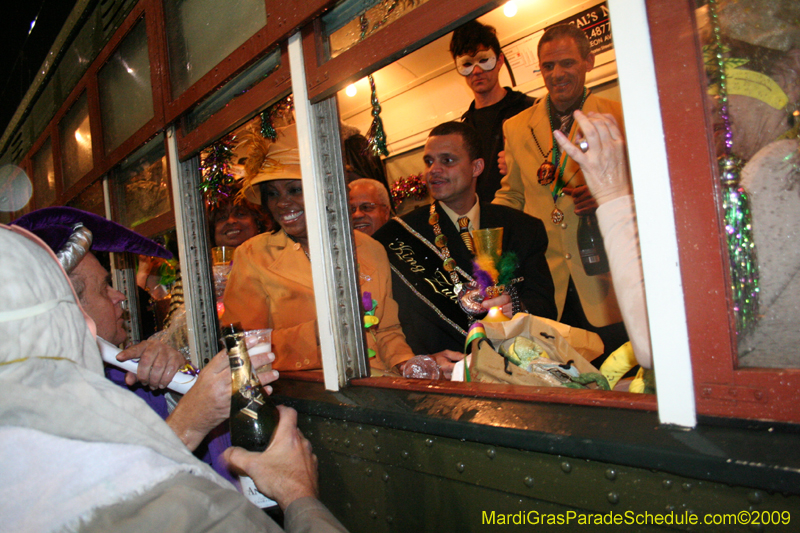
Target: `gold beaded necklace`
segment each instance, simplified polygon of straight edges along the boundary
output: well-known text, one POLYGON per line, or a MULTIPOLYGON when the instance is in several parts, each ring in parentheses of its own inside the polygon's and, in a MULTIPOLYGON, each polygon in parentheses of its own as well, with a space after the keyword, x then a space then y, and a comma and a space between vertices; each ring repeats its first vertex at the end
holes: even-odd
POLYGON ((446 236, 442 234, 441 227, 439 223, 439 216, 435 209, 435 201, 430 204, 429 224, 432 226, 435 236, 434 243, 444 257, 443 268, 448 274, 453 284, 456 295, 460 292, 463 285, 456 270, 457 266, 456 261, 451 256, 448 247, 448 241, 446 236))

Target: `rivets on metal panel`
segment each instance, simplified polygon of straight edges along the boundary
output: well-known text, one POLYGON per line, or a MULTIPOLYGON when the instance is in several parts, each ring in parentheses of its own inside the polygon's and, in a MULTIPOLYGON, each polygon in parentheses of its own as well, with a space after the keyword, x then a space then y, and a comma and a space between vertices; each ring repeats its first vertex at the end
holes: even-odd
POLYGON ((389 474, 388 473, 384 473, 382 476, 382 480, 385 482, 388 482, 389 478, 389 474))
POLYGON ((429 438, 428 437, 425 441, 426 446, 431 447, 433 444, 433 439, 429 438))
POLYGON ((607 496, 608 501, 612 504, 616 504, 619 503, 620 498, 618 493, 614 492, 609 492, 607 496))
POLYGON ((408 459, 409 457, 409 452, 408 452, 404 450, 401 453, 401 457, 404 459, 408 459))
POLYGON ((462 462, 460 462, 456 464, 456 469, 459 473, 463 473, 465 470, 465 464, 462 462))
POLYGON ((374 436, 377 436, 378 434, 379 433, 377 428, 373 428, 371 431, 374 436))
POLYGON ((486 454, 488 458, 493 459, 496 457, 496 450, 493 448, 489 448, 486 452, 486 454))
POLYGON ((664 479, 662 482, 662 487, 667 490, 669 490, 671 489, 673 485, 673 481, 668 479, 664 479))
POLYGON ((377 511, 375 509, 371 509, 373 510, 370 510, 370 515, 373 519, 377 519, 378 515, 377 511))
POLYGON ((692 490, 693 486, 692 484, 688 482, 684 482, 681 486, 683 491, 685 492, 689 492, 692 490))
POLYGON ((345 439, 343 442, 344 446, 346 447, 350 447, 351 443, 350 439, 345 439))
POLYGON ((534 478, 531 476, 526 476, 523 481, 526 486, 530 488, 532 488, 534 485, 534 478))
POLYGON ((561 468, 564 473, 570 473, 572 469, 572 466, 569 462, 565 461, 561 463, 561 468))
POLYGON ((372 468, 368 467, 365 469, 365 473, 367 477, 371 477, 373 470, 372 472, 372 468))
POLYGON ((379 445, 375 445, 374 448, 375 453, 379 453, 381 449, 381 446, 379 445))
POLYGON ((754 504, 758 504, 763 502, 763 493, 759 491, 753 491, 749 493, 748 492, 747 498, 750 503, 754 504))
POLYGON ((363 442, 359 442, 358 444, 358 448, 361 450, 363 450, 365 448, 365 444, 363 442))
POLYGON ((387 523, 391 524, 393 521, 393 517, 391 516, 387 516, 385 520, 386 520, 387 523))
POLYGON ((615 480, 617 476, 617 472, 616 470, 612 468, 608 468, 605 472, 605 477, 609 480, 615 480))

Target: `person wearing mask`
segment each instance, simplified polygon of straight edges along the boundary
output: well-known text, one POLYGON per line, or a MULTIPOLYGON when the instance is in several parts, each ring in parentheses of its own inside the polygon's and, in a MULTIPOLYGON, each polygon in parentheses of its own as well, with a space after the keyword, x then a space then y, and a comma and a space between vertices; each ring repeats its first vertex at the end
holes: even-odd
POLYGON ((478 178, 476 193, 484 201, 491 202, 500 186, 502 177, 498 164, 498 155, 504 148, 503 123, 510 118, 529 108, 534 103, 534 99, 522 93, 500 85, 499 81, 500 71, 506 63, 494 28, 475 21, 470 21, 454 31, 450 43, 450 51, 456 66, 457 72, 462 75, 473 94, 474 99, 469 108, 462 116, 462 121, 473 126, 481 138, 482 150, 480 155, 484 162, 484 169, 478 178))

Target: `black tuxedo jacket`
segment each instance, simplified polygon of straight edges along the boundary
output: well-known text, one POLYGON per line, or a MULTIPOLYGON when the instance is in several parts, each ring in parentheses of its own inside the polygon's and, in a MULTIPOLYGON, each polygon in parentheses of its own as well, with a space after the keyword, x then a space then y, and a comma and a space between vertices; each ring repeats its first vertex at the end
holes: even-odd
MULTIPOLYGON (((557 319, 557 310, 554 299, 554 286, 545 255, 548 243, 545 227, 540 220, 512 208, 480 202, 480 228, 504 227, 503 251, 513 251, 518 255, 519 265, 516 275, 524 277, 524 281, 518 286, 521 302, 526 311, 534 315, 557 319)), ((415 354, 431 354, 447 349, 464 352, 465 338, 415 295, 407 285, 393 272, 393 295, 399 306, 399 317, 408 343, 415 354)), ((457 229, 437 202, 437 207, 442 233, 447 237, 450 254, 461 268, 472 275, 472 255, 460 237, 457 229)), ((402 217, 405 222, 433 244, 435 237, 432 226, 428 223, 430 206, 423 206, 402 217)), ((383 228, 372 236, 387 246, 388 230, 383 228)), ((387 225, 400 225, 395 221, 389 221, 387 225)))

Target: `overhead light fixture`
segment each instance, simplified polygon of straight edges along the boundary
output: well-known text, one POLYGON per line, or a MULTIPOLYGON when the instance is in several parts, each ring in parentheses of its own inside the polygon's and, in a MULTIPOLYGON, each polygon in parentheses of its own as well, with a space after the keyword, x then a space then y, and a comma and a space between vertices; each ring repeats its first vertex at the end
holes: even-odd
POLYGON ((504 15, 510 18, 513 17, 517 14, 518 8, 515 1, 511 0, 504 5, 503 9, 504 15))
POLYGON ((354 97, 357 93, 357 89, 355 85, 356 84, 351 84, 346 87, 345 91, 346 95, 350 97, 354 97))

